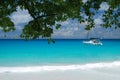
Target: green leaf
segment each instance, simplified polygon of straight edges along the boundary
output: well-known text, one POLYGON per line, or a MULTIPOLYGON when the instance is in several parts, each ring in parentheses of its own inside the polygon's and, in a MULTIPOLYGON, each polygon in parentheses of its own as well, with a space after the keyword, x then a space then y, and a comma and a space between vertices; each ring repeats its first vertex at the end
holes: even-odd
POLYGON ((57 24, 56 27, 56 29, 59 29, 61 26, 61 24, 57 24))

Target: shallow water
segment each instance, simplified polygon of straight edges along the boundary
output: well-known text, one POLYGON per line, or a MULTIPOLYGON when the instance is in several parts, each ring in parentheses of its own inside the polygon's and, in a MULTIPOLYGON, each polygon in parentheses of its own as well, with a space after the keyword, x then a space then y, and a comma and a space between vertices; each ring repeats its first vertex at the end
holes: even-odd
POLYGON ((98 46, 93 45, 85 44, 82 43, 83 40, 54 40, 57 42, 54 44, 49 44, 48 45, 47 40, 32 40, 28 41, 20 40, 0 40, 0 66, 31 66, 43 65, 66 64, 75 64, 99 62, 103 62, 116 61, 120 60, 120 40, 102 40, 103 44, 102 46, 98 45, 98 46))

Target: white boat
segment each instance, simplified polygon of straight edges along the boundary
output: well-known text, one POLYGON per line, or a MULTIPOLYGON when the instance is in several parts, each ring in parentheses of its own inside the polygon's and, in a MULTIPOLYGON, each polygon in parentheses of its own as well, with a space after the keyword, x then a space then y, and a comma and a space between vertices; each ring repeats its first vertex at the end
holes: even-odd
POLYGON ((91 39, 87 41, 83 41, 83 43, 87 44, 98 45, 103 45, 99 38, 91 38, 91 39))

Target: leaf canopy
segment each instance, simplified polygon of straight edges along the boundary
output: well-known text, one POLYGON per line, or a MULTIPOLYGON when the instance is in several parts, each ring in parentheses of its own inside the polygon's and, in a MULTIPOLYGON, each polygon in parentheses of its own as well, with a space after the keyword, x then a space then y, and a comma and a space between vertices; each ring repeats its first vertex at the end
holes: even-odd
POLYGON ((87 22, 86 27, 85 29, 88 30, 95 27, 94 16, 99 13, 101 3, 105 2, 106 3, 109 5, 109 9, 108 10, 104 10, 104 14, 103 12, 102 17, 103 22, 101 25, 101 26, 106 28, 111 27, 120 28, 120 0, 87 0, 87 2, 83 2, 82 0, 1 0, 0 3, 0 26, 4 32, 15 30, 14 25, 15 24, 11 21, 10 16, 13 12, 15 12, 18 6, 23 10, 28 10, 28 11, 30 15, 33 19, 27 24, 24 27, 23 31, 21 35, 22 38, 29 39, 33 38, 34 39, 39 38, 40 36, 43 38, 50 38, 50 41, 54 41, 51 38, 51 34, 53 34, 53 26, 55 26, 57 30, 58 29, 59 29, 61 25, 57 22, 60 22, 65 21, 70 18, 72 19, 76 19, 77 18, 80 23, 82 23, 87 22))

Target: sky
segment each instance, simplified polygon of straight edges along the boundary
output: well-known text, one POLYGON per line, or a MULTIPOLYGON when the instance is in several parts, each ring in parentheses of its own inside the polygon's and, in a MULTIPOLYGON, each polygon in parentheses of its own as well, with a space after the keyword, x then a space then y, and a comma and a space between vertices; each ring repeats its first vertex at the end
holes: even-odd
MULTIPOLYGON (((107 38, 112 39, 120 39, 120 29, 108 28, 107 29, 100 26, 100 25, 102 22, 101 18, 101 14, 98 14, 95 18, 96 27, 92 29, 88 32, 88 31, 85 30, 85 25, 88 23, 81 23, 81 24, 76 20, 78 19, 73 20, 69 19, 63 22, 61 22, 62 25, 60 29, 58 30, 54 29, 54 33, 52 34, 52 38, 65 39, 83 39, 93 37, 98 38, 109 39, 107 38), (89 32, 89 36, 88 35, 89 32)), ((14 22, 16 30, 12 32, 4 33, 4 32, 0 30, 0 38, 4 38, 4 35, 6 35, 8 39, 9 38, 18 37, 22 31, 22 28, 23 30, 25 24, 27 24, 31 19, 32 21, 32 19, 29 14, 27 10, 22 10, 18 7, 17 11, 11 14, 10 17, 13 22, 14 22)), ((105 3, 102 3, 100 7, 102 7, 99 9, 101 10, 99 11, 106 10, 110 7, 105 3)))

